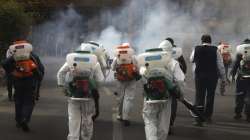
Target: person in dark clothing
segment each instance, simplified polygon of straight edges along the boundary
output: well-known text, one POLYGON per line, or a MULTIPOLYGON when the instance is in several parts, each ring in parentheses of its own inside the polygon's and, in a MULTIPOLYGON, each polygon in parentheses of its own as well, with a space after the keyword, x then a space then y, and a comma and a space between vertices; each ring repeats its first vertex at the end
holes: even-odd
MULTIPOLYGON (((38 68, 42 75, 41 74, 41 78, 36 80, 35 83, 36 83, 35 90, 35 99, 38 100, 39 100, 40 94, 40 90, 41 82, 42 82, 45 70, 44 66, 41 61, 39 57, 33 52, 31 52, 31 59, 35 62, 38 67, 38 68)), ((8 74, 6 74, 7 81, 7 85, 8 95, 10 101, 12 100, 12 96, 13 80, 13 76, 8 74)), ((13 55, 11 51, 10 53, 10 50, 7 50, 6 56, 7 58, 13 55)))
MULTIPOLYGON (((19 128, 20 126, 23 130, 23 131, 27 132, 30 130, 28 126, 28 124, 30 121, 34 105, 34 93, 36 85, 35 86, 36 81, 42 77, 42 73, 39 71, 38 67, 32 59, 26 59, 31 61, 26 61, 24 66, 23 64, 24 62, 17 59, 17 55, 13 54, 12 56, 8 57, 2 62, 2 66, 7 74, 12 75, 13 79, 14 91, 15 111, 15 119, 17 124, 15 125, 19 128), (26 64, 30 65, 27 69, 26 65, 27 66, 26 64)), ((16 46, 20 47, 24 47, 27 46, 32 47, 31 44, 30 44, 25 41, 19 41, 10 46, 16 47, 16 46)))
POLYGON ((244 66, 244 64, 248 64, 250 61, 248 57, 250 56, 249 52, 246 51, 245 48, 250 48, 250 41, 249 39, 245 39, 242 45, 237 46, 237 50, 236 59, 233 65, 232 69, 230 73, 232 76, 232 81, 234 81, 234 78, 237 73, 236 85, 236 89, 235 110, 235 114, 234 119, 238 120, 242 118, 242 114, 243 108, 245 111, 246 119, 249 123, 250 121, 250 89, 249 87, 250 83, 249 72, 250 68, 244 66))
MULTIPOLYGON (((199 45, 195 47, 190 57, 193 63, 195 63, 195 90, 196 88, 195 105, 198 107, 203 109, 200 110, 204 113, 205 121, 209 122, 213 121, 211 119, 213 113, 215 92, 217 84, 218 78, 221 77, 223 83, 225 83, 225 71, 222 58, 218 51, 216 46, 211 45, 212 41, 210 35, 202 35, 201 39, 202 45, 199 45)), ((202 122, 198 120, 197 119, 196 125, 201 126, 202 126, 202 122)))

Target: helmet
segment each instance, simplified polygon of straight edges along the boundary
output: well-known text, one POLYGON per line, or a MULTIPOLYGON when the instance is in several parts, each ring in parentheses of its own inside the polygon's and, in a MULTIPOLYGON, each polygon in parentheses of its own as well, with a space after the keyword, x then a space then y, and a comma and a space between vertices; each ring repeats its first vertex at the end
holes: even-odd
POLYGON ((163 41, 159 44, 158 48, 161 48, 165 51, 172 51, 173 46, 171 42, 169 40, 165 40, 163 41))

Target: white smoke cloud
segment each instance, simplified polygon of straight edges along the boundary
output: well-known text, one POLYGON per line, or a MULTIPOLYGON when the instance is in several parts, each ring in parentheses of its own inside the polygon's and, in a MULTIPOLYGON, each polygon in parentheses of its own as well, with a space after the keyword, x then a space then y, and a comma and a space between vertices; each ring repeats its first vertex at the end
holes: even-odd
POLYGON ((81 43, 79 41, 80 37, 85 33, 83 32, 84 26, 84 22, 83 17, 74 10, 72 6, 69 6, 67 10, 66 11, 62 11, 55 14, 53 20, 44 23, 35 27, 33 27, 33 32, 31 37, 33 44, 40 53, 44 55, 63 56, 67 53, 71 51, 75 48, 81 43))
MULTIPOLYGON (((179 7, 175 4, 169 1, 160 0, 156 2, 147 0, 139 0, 135 1, 131 1, 125 4, 123 8, 119 8, 119 11, 115 10, 107 12, 103 12, 102 17, 110 17, 108 20, 108 25, 107 29, 111 25, 118 30, 115 34, 121 36, 123 42, 129 41, 139 54, 140 53, 146 50, 144 49, 157 47, 160 42, 167 37, 172 37, 175 41, 177 45, 182 47, 187 45, 187 43, 194 42, 194 43, 190 45, 195 45, 200 42, 195 42, 193 41, 198 38, 198 41, 201 35, 205 30, 198 19, 192 17, 190 14, 186 13, 182 10, 178 9, 179 7), (109 16, 106 16, 108 12, 109 16)), ((102 32, 101 38, 96 40, 110 40, 111 36, 105 34, 113 34, 111 30, 105 29, 105 32, 102 32), (104 38, 108 37, 109 39, 104 38)), ((106 49, 107 48, 111 47, 113 50, 113 46, 105 45, 106 49)))
POLYGON ((84 17, 76 12, 73 7, 69 7, 66 11, 62 11, 55 15, 53 19, 33 28, 32 41, 36 49, 42 54, 56 56, 62 56, 71 51, 84 41, 88 41, 93 40, 102 43, 109 53, 113 58, 114 47, 124 42, 129 42, 135 48, 137 53, 142 53, 145 49, 157 47, 160 42, 167 37, 171 37, 174 39, 177 46, 183 47, 184 51, 184 56, 188 56, 191 50, 191 47, 199 44, 201 35, 204 33, 208 33, 212 35, 213 42, 217 43, 222 40, 226 41, 232 45, 236 45, 246 38, 250 36, 250 0, 208 0, 204 1, 198 0, 145 0, 128 0, 125 4, 118 8, 101 11, 99 16, 94 18, 96 24, 92 24, 88 18, 88 21, 84 20, 84 17), (94 28, 96 27, 102 30, 86 30, 86 24, 94 28))
POLYGON ((219 0, 221 1, 209 0, 204 1, 192 0, 188 1, 184 0, 160 0, 156 1, 148 0, 128 0, 125 4, 118 8, 101 11, 98 22, 100 25, 89 25, 92 26, 98 26, 104 30, 89 31, 83 30, 88 23, 82 19, 85 19, 71 8, 64 12, 59 13, 56 18, 37 27, 32 40, 41 48, 40 50, 47 50, 55 52, 56 48, 63 48, 56 54, 70 51, 80 43, 80 35, 86 41, 93 40, 102 43, 112 56, 114 46, 115 46, 123 42, 130 42, 137 51, 137 53, 143 52, 147 48, 157 47, 160 42, 167 37, 172 37, 177 45, 181 47, 189 48, 200 43, 200 36, 204 33, 210 33, 215 43, 217 43, 222 40, 227 41, 230 43, 237 44, 249 35, 250 29, 250 11, 248 7, 250 4, 250 0, 242 0, 238 1, 232 0, 219 0), (180 6, 178 2, 183 3, 180 6))
POLYGON ((94 41, 95 41, 102 44, 109 53, 109 54, 113 59, 114 55, 113 54, 115 47, 116 46, 122 43, 122 34, 116 30, 113 26, 110 26, 108 27, 101 32, 99 37, 95 38, 96 37, 92 37, 94 41))

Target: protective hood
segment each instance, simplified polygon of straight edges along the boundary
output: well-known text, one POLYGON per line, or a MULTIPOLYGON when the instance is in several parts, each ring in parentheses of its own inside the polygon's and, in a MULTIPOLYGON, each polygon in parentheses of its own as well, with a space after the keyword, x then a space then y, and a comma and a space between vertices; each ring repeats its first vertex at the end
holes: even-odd
POLYGON ((97 55, 101 54, 102 53, 104 49, 94 44, 90 43, 83 43, 80 45, 81 46, 77 48, 76 51, 88 51, 97 55))
POLYGON ((163 41, 159 44, 158 48, 161 48, 165 51, 172 51, 173 46, 170 41, 166 40, 163 41))

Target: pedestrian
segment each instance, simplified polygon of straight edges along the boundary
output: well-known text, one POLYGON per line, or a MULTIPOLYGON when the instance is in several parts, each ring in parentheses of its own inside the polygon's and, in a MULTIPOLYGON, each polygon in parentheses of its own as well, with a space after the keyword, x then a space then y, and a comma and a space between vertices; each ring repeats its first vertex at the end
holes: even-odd
POLYGON ((138 61, 140 68, 140 73, 142 76, 142 82, 144 86, 144 97, 143 114, 143 118, 145 126, 146 140, 166 140, 169 132, 170 120, 172 112, 171 110, 172 106, 172 99, 174 95, 177 98, 183 98, 182 92, 180 92, 184 82, 185 76, 178 63, 175 59, 173 59, 170 52, 165 51, 161 48, 153 48, 155 49, 150 49, 143 53, 138 56, 138 61), (180 93, 177 95, 173 94, 180 93))
POLYGON ((117 118, 118 120, 123 122, 124 126, 130 126, 129 115, 130 112, 133 107, 133 101, 135 97, 136 92, 136 88, 138 72, 137 61, 134 54, 134 50, 132 48, 129 43, 124 43, 121 45, 117 46, 115 54, 116 57, 114 59, 112 65, 111 63, 111 68, 115 73, 114 77, 117 81, 117 85, 115 95, 118 96, 118 114, 117 118))
POLYGON ((104 79, 103 73, 101 72, 101 67, 96 56, 90 52, 86 51, 81 50, 73 52, 67 55, 65 64, 59 69, 57 76, 58 85, 66 89, 66 94, 68 97, 68 115, 69 131, 67 139, 70 140, 91 140, 93 133, 93 118, 96 114, 96 106, 98 106, 96 102, 99 98, 98 88, 100 84, 104 79))
MULTIPOLYGON (((220 53, 222 57, 224 66, 225 68, 225 73, 227 82, 229 83, 228 72, 230 67, 232 63, 232 50, 231 46, 227 43, 223 42, 220 42, 218 46, 218 50, 220 53)), ((225 83, 221 82, 220 83, 220 93, 223 97, 225 94, 225 83)))
MULTIPOLYGON (((183 56, 182 49, 183 48, 178 47, 174 44, 174 40, 171 38, 169 37, 167 38, 163 41, 160 43, 159 48, 161 48, 165 51, 170 52, 173 58, 178 61, 179 64, 181 69, 185 75, 187 71, 187 67, 186 62, 183 56)), ((171 121, 170 125, 169 134, 172 134, 173 132, 173 128, 176 117, 178 102, 177 103, 177 99, 173 94, 172 99, 172 103, 171 107, 172 105, 171 121)))
MULTIPOLYGON (((30 57, 38 67, 39 70, 41 75, 37 80, 36 78, 35 85, 36 85, 35 88, 34 95, 36 100, 39 100, 40 95, 40 91, 41 83, 43 79, 45 71, 44 65, 42 63, 38 55, 37 55, 33 52, 31 52, 30 55, 30 57)), ((6 74, 7 81, 7 85, 8 95, 10 102, 12 99, 12 94, 13 82, 13 78, 11 74, 6 74)), ((6 58, 10 57, 15 53, 13 52, 12 52, 9 48, 6 53, 6 58)))
MULTIPOLYGON (((101 68, 104 78, 107 78, 106 71, 111 68, 110 67, 108 62, 109 56, 103 45, 100 43, 99 43, 92 41, 88 41, 90 42, 85 42, 80 45, 80 47, 76 50, 81 51, 88 51, 94 54, 95 55, 96 55, 98 61, 101 67, 101 68)), ((95 104, 96 112, 94 116, 93 117, 94 121, 99 115, 99 98, 95 98, 95 104)))
POLYGON ((231 73, 233 80, 231 81, 235 81, 234 80, 235 75, 237 75, 236 82, 236 89, 235 110, 235 114, 234 119, 238 120, 242 118, 242 112, 244 108, 247 122, 250 122, 250 87, 249 89, 250 81, 250 51, 249 53, 250 45, 250 39, 245 39, 241 45, 237 46, 236 53, 236 59, 233 65, 231 73))
POLYGON ((14 93, 15 109, 15 113, 16 125, 19 129, 20 127, 26 132, 30 131, 28 124, 30 121, 35 102, 34 101, 35 81, 41 77, 42 77, 42 75, 38 68, 38 67, 35 62, 31 59, 32 45, 23 39, 23 37, 19 37, 14 43, 14 44, 9 47, 9 51, 13 52, 12 56, 11 56, 7 58, 3 61, 2 65, 8 75, 11 75, 13 78, 14 93))
MULTIPOLYGON (((195 101, 195 105, 199 107, 202 107, 201 111, 204 113, 205 121, 209 123, 213 122, 212 121, 212 117, 214 106, 214 99, 217 82, 219 77, 221 78, 223 83, 225 83, 226 78, 225 77, 225 71, 222 57, 217 49, 217 47, 210 44, 212 43, 211 36, 207 34, 203 34, 201 38, 201 45, 196 46, 192 52, 190 57, 193 63, 195 63, 195 86, 196 92, 195 101)), ((194 124, 202 127, 202 122, 197 120, 198 121, 194 124)))

